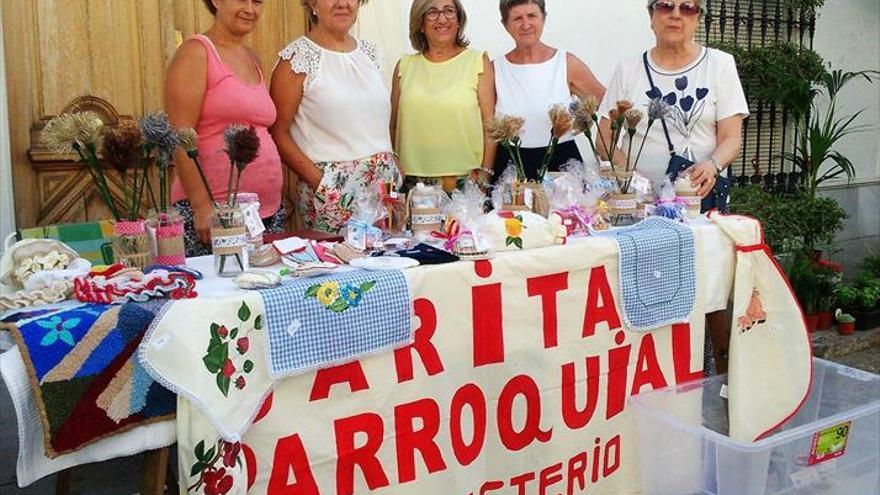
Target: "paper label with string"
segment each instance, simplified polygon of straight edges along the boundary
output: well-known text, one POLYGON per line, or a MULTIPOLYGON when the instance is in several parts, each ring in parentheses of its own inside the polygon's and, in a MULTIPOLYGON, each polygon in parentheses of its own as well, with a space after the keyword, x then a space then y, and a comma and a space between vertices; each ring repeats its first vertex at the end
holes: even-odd
POLYGON ((650 179, 641 174, 637 171, 634 171, 632 175, 631 184, 630 182, 631 189, 642 195, 646 195, 651 192, 652 186, 650 179))

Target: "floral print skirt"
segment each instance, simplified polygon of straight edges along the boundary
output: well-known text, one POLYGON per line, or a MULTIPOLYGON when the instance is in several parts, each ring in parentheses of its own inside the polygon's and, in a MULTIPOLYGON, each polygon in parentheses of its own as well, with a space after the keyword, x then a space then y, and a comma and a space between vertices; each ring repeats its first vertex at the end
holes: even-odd
POLYGON ((315 164, 323 171, 323 177, 317 189, 313 191, 305 182, 300 181, 297 205, 305 229, 335 234, 339 233, 349 220, 354 212, 358 193, 366 188, 376 188, 380 180, 386 182, 393 180, 399 189, 401 178, 395 154, 388 152, 383 152, 364 159, 338 162, 319 162, 315 164))

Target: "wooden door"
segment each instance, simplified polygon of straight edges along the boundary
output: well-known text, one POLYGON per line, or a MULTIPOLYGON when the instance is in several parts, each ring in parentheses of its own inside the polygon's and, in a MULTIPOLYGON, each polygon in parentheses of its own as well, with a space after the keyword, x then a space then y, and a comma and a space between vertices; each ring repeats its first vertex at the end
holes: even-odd
MULTIPOLYGON (((86 171, 72 156, 59 156, 48 151, 40 142, 39 132, 47 121, 67 109, 88 109, 97 111, 106 122, 112 123, 119 119, 134 118, 162 108, 162 91, 165 69, 178 45, 189 35, 206 30, 213 20, 201 0, 2 0, 10 123, 13 176, 16 204, 16 221, 19 228, 66 222, 93 220, 110 217, 86 171)), ((305 32, 305 16, 298 1, 271 0, 264 3, 263 14, 258 27, 249 40, 268 74, 278 52, 286 43, 305 32)))

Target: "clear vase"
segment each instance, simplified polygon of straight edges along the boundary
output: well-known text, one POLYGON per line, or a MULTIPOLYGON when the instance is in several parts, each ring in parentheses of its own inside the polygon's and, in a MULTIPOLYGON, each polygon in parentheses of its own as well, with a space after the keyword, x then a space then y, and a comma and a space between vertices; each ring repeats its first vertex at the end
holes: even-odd
POLYGON ((175 213, 158 213, 151 215, 147 222, 153 243, 154 263, 171 266, 184 266, 186 262, 184 235, 185 228, 183 218, 175 213))
POLYGON ((215 273, 221 277, 234 277, 248 270, 249 266, 248 252, 249 244, 244 215, 238 206, 230 207, 223 206, 215 210, 212 225, 211 234, 215 273))
POLYGON ((115 261, 128 267, 143 270, 152 263, 151 246, 151 241, 146 229, 146 224, 144 220, 136 220, 134 221, 117 221, 112 228, 114 232, 111 243, 115 261))
POLYGON ((612 223, 616 226, 631 225, 636 223, 636 216, 638 209, 638 199, 636 194, 632 193, 621 193, 615 192, 610 195, 608 202, 612 219, 612 223))

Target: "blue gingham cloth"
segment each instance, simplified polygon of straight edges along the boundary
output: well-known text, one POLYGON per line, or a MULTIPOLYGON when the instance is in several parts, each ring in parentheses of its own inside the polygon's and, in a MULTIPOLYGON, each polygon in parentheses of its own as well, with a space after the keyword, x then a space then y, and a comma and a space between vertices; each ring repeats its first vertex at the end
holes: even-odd
POLYGON ((663 217, 651 217, 633 226, 614 230, 601 234, 615 239, 619 246, 619 269, 621 300, 624 320, 631 330, 645 331, 687 321, 695 302, 695 246, 693 232, 689 227, 663 217))
POLYGON ((268 335, 268 350, 269 375, 275 379, 307 372, 353 361, 367 355, 395 349, 412 343, 412 307, 407 281, 399 270, 386 271, 357 271, 336 275, 299 280, 277 288, 260 291, 265 306, 268 335))

